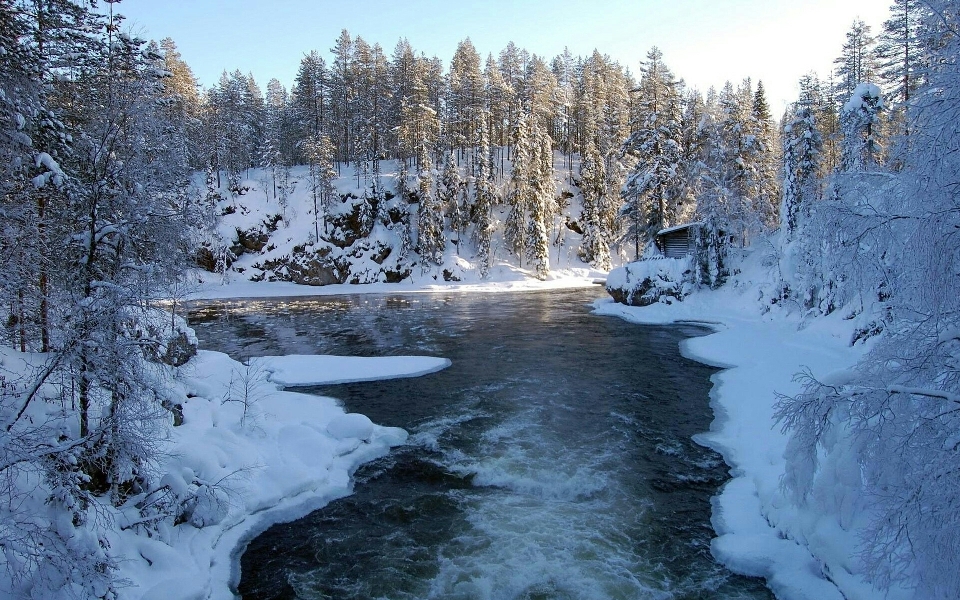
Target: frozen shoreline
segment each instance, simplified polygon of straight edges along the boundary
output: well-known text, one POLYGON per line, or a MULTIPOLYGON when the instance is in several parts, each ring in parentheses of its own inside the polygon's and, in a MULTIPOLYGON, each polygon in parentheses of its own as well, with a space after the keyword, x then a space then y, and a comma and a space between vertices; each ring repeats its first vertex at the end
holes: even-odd
MULTIPOLYGON (((249 368, 221 353, 203 351, 182 369, 180 384, 184 396, 191 396, 184 407, 185 424, 172 430, 170 448, 172 459, 163 464, 164 471, 196 473, 210 467, 209 455, 219 455, 220 464, 213 471, 250 471, 233 494, 230 510, 221 523, 197 529, 184 525, 162 532, 158 539, 147 539, 131 531, 119 532, 113 542, 118 555, 143 558, 126 561, 120 575, 135 585, 123 590, 120 597, 145 600, 230 599, 239 580, 239 560, 248 542, 276 523, 292 521, 352 493, 352 473, 363 464, 382 456, 407 439, 404 429, 375 426, 363 415, 346 415, 336 399, 304 395, 281 388, 423 376, 449 367, 449 359, 418 356, 367 358, 307 355, 256 358, 249 368), (255 394, 262 396, 247 416, 242 402, 222 402, 230 393, 231 382, 244 377, 257 379, 255 394), (331 432, 331 424, 344 417, 352 421, 331 432), (223 428, 230 433, 216 435, 223 428)), ((221 301, 263 298, 412 293, 499 293, 592 287, 598 272, 578 270, 544 281, 526 279, 477 283, 420 283, 308 286, 276 282, 206 283, 189 295, 189 301, 221 301)), ((202 473, 205 481, 215 477, 202 473)))
POLYGON ((121 591, 120 597, 146 600, 231 599, 239 578, 239 559, 247 543, 273 524, 294 520, 352 492, 352 474, 359 466, 386 454, 391 447, 404 443, 408 433, 400 428, 376 426, 364 415, 348 414, 334 398, 301 394, 280 388, 336 382, 422 376, 448 367, 450 360, 433 357, 366 358, 321 356, 267 357, 255 360, 253 383, 243 387, 257 398, 245 405, 230 386, 252 371, 221 352, 201 351, 177 380, 184 393, 184 424, 171 430, 167 455, 160 466, 171 489, 185 488, 195 480, 220 482, 221 502, 206 512, 212 522, 200 528, 190 526, 162 527, 152 538, 122 528, 124 515, 117 515, 121 527, 112 533, 111 546, 116 555, 124 558, 120 576, 133 584, 121 591))
MULTIPOLYGON (((761 315, 756 306, 735 290, 725 289, 688 296, 682 303, 658 304, 642 308, 626 306, 606 299, 595 302, 595 314, 615 316, 637 324, 699 324, 714 330, 710 334, 685 340, 680 347, 685 357, 723 369, 712 377, 711 406, 715 416, 710 429, 695 440, 719 452, 730 467, 731 479, 713 500, 712 523, 717 536, 710 545, 715 558, 736 573, 763 578, 780 600, 846 600, 875 598, 878 592, 857 573, 861 569, 857 554, 857 528, 842 529, 833 514, 820 514, 814 506, 798 507, 780 487, 788 438, 772 418, 778 394, 792 395, 801 390, 793 375, 806 368, 819 377, 855 364, 866 348, 850 346, 852 325, 836 314, 802 323, 798 317, 780 312, 761 315)), ((891 600, 910 597, 905 590, 893 590, 885 597, 891 600)))
POLYGON ((585 269, 573 269, 554 273, 550 279, 542 281, 527 277, 507 280, 464 282, 440 282, 429 279, 422 281, 406 281, 398 283, 338 284, 319 286, 308 286, 285 282, 257 282, 241 281, 222 284, 215 282, 205 282, 200 284, 180 301, 231 300, 289 297, 315 297, 341 295, 374 294, 462 293, 493 293, 583 288, 597 286, 597 280, 603 278, 604 272, 585 269))

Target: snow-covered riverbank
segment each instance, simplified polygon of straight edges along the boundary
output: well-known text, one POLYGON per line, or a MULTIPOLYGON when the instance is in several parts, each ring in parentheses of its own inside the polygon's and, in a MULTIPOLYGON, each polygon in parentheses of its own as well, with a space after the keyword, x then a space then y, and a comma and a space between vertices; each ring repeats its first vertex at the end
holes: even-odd
POLYGON ((460 292, 492 293, 518 291, 530 291, 587 287, 601 284, 607 273, 593 269, 568 269, 553 271, 548 279, 543 281, 533 278, 531 274, 507 265, 500 265, 494 269, 497 276, 487 280, 475 277, 459 282, 448 282, 427 277, 410 279, 399 283, 374 283, 357 285, 341 284, 318 286, 307 286, 284 282, 264 282, 234 281, 224 284, 209 275, 186 294, 185 300, 216 300, 225 299, 373 294, 460 292))
MULTIPOLYGON (((788 436, 781 432, 772 415, 778 394, 795 394, 800 388, 792 377, 805 368, 820 376, 852 366, 867 349, 864 345, 850 346, 855 323, 836 315, 805 321, 783 309, 761 316, 757 303, 748 299, 743 287, 733 287, 696 293, 680 303, 660 304, 642 308, 628 307, 604 298, 595 304, 596 314, 616 316, 635 323, 656 324, 697 321, 717 330, 711 335, 687 340, 681 349, 688 357, 726 369, 715 376, 712 404, 715 414, 714 426, 697 440, 721 452, 731 468, 733 479, 715 501, 713 522, 718 536, 712 545, 715 556, 735 572, 765 578, 778 597, 788 599, 875 598, 877 591, 859 575, 856 556, 857 522, 846 529, 839 527, 837 515, 814 504, 801 509, 785 496, 779 484, 784 471, 788 436)), ((233 283, 223 286, 209 284, 194 292, 195 298, 242 297, 268 297, 354 293, 447 292, 491 292, 551 289, 594 285, 595 273, 578 273, 545 282, 522 280, 489 283, 387 284, 329 286, 310 288, 282 283, 233 283)), ((837 483, 838 505, 847 488, 837 483)), ((907 597, 906 591, 890 598, 907 597)))
POLYGON ((112 553, 123 558, 121 575, 132 584, 122 591, 122 597, 152 599, 233 598, 230 586, 237 579, 237 559, 247 541, 275 522, 293 520, 351 492, 351 473, 360 465, 386 453, 390 447, 403 443, 408 435, 401 429, 375 426, 363 415, 347 414, 335 399, 280 390, 282 386, 290 386, 423 375, 449 366, 447 359, 426 357, 357 358, 316 356, 264 357, 243 365, 220 353, 202 351, 183 370, 177 383, 186 397, 183 425, 172 428, 160 469, 167 473, 162 482, 175 494, 201 481, 210 488, 190 519, 203 527, 180 526, 160 529, 160 534, 149 538, 125 527, 122 514, 115 515, 119 526, 110 541, 112 553))
MULTIPOLYGON (((834 507, 854 506, 853 487, 843 480, 851 474, 837 467, 834 497, 828 502, 811 501, 799 506, 786 497, 780 483, 785 471, 788 436, 774 420, 774 407, 779 395, 793 395, 801 390, 793 376, 807 369, 818 378, 853 366, 867 349, 863 344, 850 346, 855 323, 842 318, 841 313, 805 321, 783 309, 761 316, 758 303, 748 298, 756 289, 732 286, 693 294, 681 303, 659 304, 638 308, 601 300, 595 304, 596 314, 616 316, 635 323, 654 324, 697 322, 716 330, 710 335, 685 340, 681 348, 686 357, 726 369, 714 375, 711 402, 715 415, 711 430, 696 440, 720 452, 731 467, 732 479, 714 501, 713 524, 718 536, 711 545, 715 557, 737 573, 763 577, 781 600, 867 600, 881 596, 863 576, 857 550, 858 534, 868 515, 839 516, 834 507)), ((911 597, 906 590, 893 590, 883 598, 894 599, 911 597)))

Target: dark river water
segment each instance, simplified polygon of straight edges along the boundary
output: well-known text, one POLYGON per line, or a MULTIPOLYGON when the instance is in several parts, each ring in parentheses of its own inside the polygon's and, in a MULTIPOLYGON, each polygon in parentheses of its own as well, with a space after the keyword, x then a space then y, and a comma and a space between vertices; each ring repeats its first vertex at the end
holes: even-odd
POLYGON ((584 290, 495 294, 435 294, 234 301, 194 309, 190 318, 203 347, 227 352, 236 358, 276 354, 427 355, 450 358, 451 368, 420 378, 299 389, 340 399, 347 410, 366 414, 376 423, 404 428, 412 434, 407 444, 357 471, 355 493, 293 523, 276 525, 251 542, 242 557, 239 593, 246 599, 303 598, 414 599, 628 599, 773 598, 760 580, 736 576, 715 562, 710 553, 710 499, 728 477, 720 455, 693 442, 692 435, 707 431, 712 417, 707 401, 713 369, 679 356, 679 341, 705 332, 693 327, 644 327, 590 314, 589 303, 604 294, 602 288, 584 290))

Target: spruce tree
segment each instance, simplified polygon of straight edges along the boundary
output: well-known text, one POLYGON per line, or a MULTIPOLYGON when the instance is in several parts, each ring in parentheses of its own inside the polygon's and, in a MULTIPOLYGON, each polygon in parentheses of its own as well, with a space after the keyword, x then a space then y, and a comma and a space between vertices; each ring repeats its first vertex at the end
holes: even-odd
POLYGON ((533 140, 531 168, 531 188, 529 221, 527 233, 527 254, 534 266, 538 278, 542 280, 549 275, 549 259, 550 231, 555 211, 554 201, 555 187, 553 179, 553 160, 552 140, 543 128, 538 127, 533 130, 533 140))
POLYGON ((533 166, 531 152, 530 127, 528 118, 525 113, 521 113, 513 137, 513 158, 510 184, 511 190, 506 198, 510 209, 504 228, 504 237, 508 250, 522 260, 526 248, 527 214, 532 204, 533 198, 533 192, 531 184, 531 173, 533 166))
POLYGON ((874 170, 881 164, 883 148, 881 116, 886 108, 879 86, 865 83, 858 85, 850 99, 845 103, 841 112, 841 123, 843 134, 840 171, 847 172, 858 172, 874 170))
POLYGON ((779 222, 780 187, 779 178, 779 154, 776 150, 779 146, 777 137, 762 81, 759 81, 753 98, 752 117, 754 123, 757 193, 754 205, 764 228, 768 230, 775 229, 779 222))
POLYGON ((439 199, 449 220, 450 229, 456 234, 456 243, 459 255, 461 239, 469 223, 467 211, 468 207, 461 204, 465 184, 451 149, 446 156, 438 192, 439 199))
POLYGON ((419 168, 419 197, 420 201, 418 217, 418 249, 425 271, 427 264, 442 265, 445 245, 443 211, 436 192, 435 177, 430 156, 427 147, 422 145, 418 157, 419 168))
POLYGON ((820 198, 819 180, 822 140, 816 125, 812 107, 800 105, 796 114, 784 128, 783 137, 783 183, 781 213, 781 223, 785 226, 788 237, 800 226, 805 215, 809 213, 810 206, 820 198))
POLYGON ((674 224, 679 201, 682 197, 683 183, 679 176, 681 140, 680 116, 680 98, 676 81, 664 62, 662 54, 656 47, 647 54, 638 91, 636 120, 633 126, 634 132, 624 144, 623 151, 634 158, 636 165, 629 175, 621 193, 624 202, 619 214, 625 225, 624 241, 633 244, 635 259, 640 257, 642 247, 661 229, 674 224))
POLYGON ((607 239, 601 216, 601 199, 605 192, 604 181, 605 177, 604 162, 594 142, 589 140, 581 158, 579 186, 583 200, 583 208, 580 221, 583 232, 579 253, 582 260, 602 270, 608 270, 610 266, 610 258, 607 239))
POLYGON ((477 151, 474 156, 475 166, 473 181, 474 185, 474 196, 471 215, 474 226, 474 234, 477 250, 476 259, 481 278, 487 278, 491 264, 491 240, 494 227, 492 211, 496 201, 496 195, 492 180, 492 175, 489 157, 489 141, 485 119, 482 119, 478 130, 477 151))

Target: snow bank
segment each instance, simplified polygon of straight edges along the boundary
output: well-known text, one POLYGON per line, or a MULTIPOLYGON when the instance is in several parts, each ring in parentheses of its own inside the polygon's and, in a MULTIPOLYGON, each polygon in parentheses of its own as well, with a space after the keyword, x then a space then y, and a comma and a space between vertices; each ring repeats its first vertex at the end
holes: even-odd
POLYGON ((289 355, 285 356, 269 356, 255 359, 262 368, 269 373, 269 380, 285 387, 323 385, 420 376, 441 370, 451 365, 450 359, 418 356, 373 357, 322 356, 310 355, 289 355))
MULTIPOLYGON (((716 330, 712 334, 683 341, 681 349, 686 357, 726 369, 712 377, 711 405, 716 415, 709 432, 697 437, 697 441, 720 452, 731 469, 732 478, 714 500, 712 521, 718 537, 711 542, 714 556, 734 572, 763 577, 780 600, 876 599, 878 593, 861 575, 863 568, 856 553, 858 522, 855 517, 845 522, 823 503, 814 502, 798 507, 781 488, 788 438, 774 422, 773 415, 777 394, 793 395, 800 391, 800 384, 793 381, 793 375, 807 368, 816 376, 841 376, 843 370, 853 366, 865 350, 863 346, 850 347, 854 323, 839 316, 841 312, 805 323, 796 315, 762 310, 756 287, 742 280, 732 282, 717 291, 696 293, 673 305, 657 304, 641 308, 620 304, 608 299, 597 301, 594 312, 645 324, 700 323, 716 330)), ((851 504, 851 498, 842 498, 848 488, 838 484, 833 502, 838 505, 851 504)), ((897 589, 884 596, 889 600, 908 598, 910 593, 897 589)))
POLYGON ((319 286, 300 285, 286 282, 260 282, 238 281, 225 282, 209 280, 197 285, 187 297, 191 300, 205 300, 239 298, 250 298, 376 294, 449 292, 494 293, 500 292, 582 288, 596 285, 596 281, 605 277, 605 272, 586 268, 580 269, 576 268, 552 271, 549 278, 544 281, 536 280, 532 274, 512 266, 502 264, 494 267, 489 278, 485 280, 476 279, 457 282, 438 281, 430 277, 419 277, 415 275, 408 279, 398 283, 338 284, 319 286))
POLYGON ((232 590, 239 578, 239 557, 248 541, 274 523, 296 519, 352 491, 351 473, 361 464, 388 453, 390 447, 404 443, 408 434, 402 429, 376 426, 364 415, 347 414, 335 399, 282 391, 279 386, 416 376, 448 367, 449 360, 429 357, 355 358, 315 356, 268 357, 243 365, 218 352, 202 351, 180 370, 181 376, 176 383, 185 398, 183 426, 171 428, 168 449, 160 467, 166 474, 160 482, 175 492, 195 488, 197 501, 186 523, 176 526, 162 526, 154 537, 138 534, 122 514, 116 517, 121 530, 112 534, 111 552, 123 558, 121 576, 133 584, 121 590, 121 599, 166 600, 206 598, 217 600, 234 598, 232 590))

